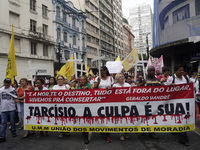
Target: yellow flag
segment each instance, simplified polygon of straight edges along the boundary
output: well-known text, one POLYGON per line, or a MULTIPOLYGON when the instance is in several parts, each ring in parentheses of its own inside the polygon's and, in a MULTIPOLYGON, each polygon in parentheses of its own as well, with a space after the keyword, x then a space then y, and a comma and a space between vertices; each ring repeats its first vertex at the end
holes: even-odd
POLYGON ((86 74, 84 75, 88 76, 89 74, 89 67, 87 67, 87 61, 85 61, 85 68, 86 74))
POLYGON ((121 61, 120 57, 118 56, 115 61, 121 61))
MULTIPOLYGON (((69 61, 64 65, 63 65, 59 72, 58 71, 57 76, 60 75, 64 76, 62 77, 67 77, 67 78, 70 82, 71 78, 71 76, 75 74, 74 67, 74 62, 73 61, 69 61)), ((74 60, 74 55, 72 55, 70 59, 70 60, 74 60)))
POLYGON ((123 66, 125 71, 127 71, 133 67, 134 67, 134 65, 136 62, 136 57, 138 61, 139 60, 138 53, 136 48, 135 47, 132 51, 125 59, 122 63, 123 66))
POLYGON ((7 65, 6 74, 6 78, 10 78, 11 80, 11 84, 14 84, 14 77, 17 76, 16 62, 15 57, 15 51, 14 42, 14 38, 13 25, 12 28, 12 34, 10 42, 8 57, 7 65))
POLYGON ((93 77, 94 74, 91 68, 89 74, 91 74, 93 77))

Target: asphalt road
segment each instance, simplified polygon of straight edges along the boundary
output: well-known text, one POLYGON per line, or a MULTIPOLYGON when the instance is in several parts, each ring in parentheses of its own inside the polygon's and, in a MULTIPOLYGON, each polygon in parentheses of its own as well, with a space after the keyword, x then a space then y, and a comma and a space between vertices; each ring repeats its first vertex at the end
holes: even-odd
MULTIPOLYGON (((104 138, 104 135, 97 133, 93 133, 90 143, 88 146, 88 150, 144 150, 177 150, 175 149, 182 150, 196 150, 200 149, 199 142, 200 144, 200 136, 194 132, 187 132, 190 140, 190 145, 186 147, 180 144, 178 136, 176 134, 164 133, 158 133, 159 139, 151 139, 146 133, 145 137, 138 133, 136 134, 130 134, 130 139, 126 139, 125 141, 120 141, 118 133, 109 135, 112 139, 112 143, 107 143, 104 138)), ((40 132, 37 132, 33 135, 32 135, 27 138, 22 138, 25 132, 22 130, 17 130, 17 137, 13 139, 8 128, 7 130, 6 141, 0 144, 0 150, 84 150, 85 146, 83 139, 82 133, 73 133, 72 132, 70 136, 66 136, 61 139, 58 138, 59 132, 50 132, 48 137, 43 136, 37 139, 37 134, 40 132)))

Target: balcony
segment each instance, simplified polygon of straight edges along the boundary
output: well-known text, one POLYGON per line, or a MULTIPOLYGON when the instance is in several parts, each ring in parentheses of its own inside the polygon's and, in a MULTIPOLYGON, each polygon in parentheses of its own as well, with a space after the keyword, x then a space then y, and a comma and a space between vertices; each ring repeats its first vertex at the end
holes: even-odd
POLYGON ((75 26, 72 26, 72 30, 73 29, 79 32, 79 28, 75 26))
POLYGON ((64 26, 70 27, 70 23, 63 21, 64 26))
POLYGON ((86 33, 86 30, 83 28, 81 28, 81 32, 86 33))
POLYGON ((56 21, 61 22, 62 24, 63 21, 61 17, 56 16, 56 21))
POLYGON ((69 43, 68 43, 64 41, 63 40, 63 44, 65 47, 69 47, 69 43))
POLYGON ((71 46, 74 48, 72 49, 80 49, 80 47, 76 45, 71 46))
POLYGON ((84 51, 85 53, 87 49, 84 45, 82 48, 83 53, 84 51))

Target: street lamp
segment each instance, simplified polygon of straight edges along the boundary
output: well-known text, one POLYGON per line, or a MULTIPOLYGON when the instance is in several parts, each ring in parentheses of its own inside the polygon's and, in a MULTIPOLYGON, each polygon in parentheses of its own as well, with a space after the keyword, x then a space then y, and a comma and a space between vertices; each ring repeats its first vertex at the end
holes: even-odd
POLYGON ((149 58, 149 49, 148 36, 150 33, 146 33, 146 43, 147 47, 146 45, 147 51, 147 61, 149 58))

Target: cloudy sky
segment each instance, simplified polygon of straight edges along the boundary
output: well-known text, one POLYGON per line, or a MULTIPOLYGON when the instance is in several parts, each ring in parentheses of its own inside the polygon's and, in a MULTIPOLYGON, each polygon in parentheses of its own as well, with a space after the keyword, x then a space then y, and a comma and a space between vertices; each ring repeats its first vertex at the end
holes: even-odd
POLYGON ((144 3, 152 5, 151 6, 153 10, 153 0, 122 0, 122 5, 123 17, 124 15, 127 19, 129 14, 129 9, 137 5, 138 4, 144 3))

